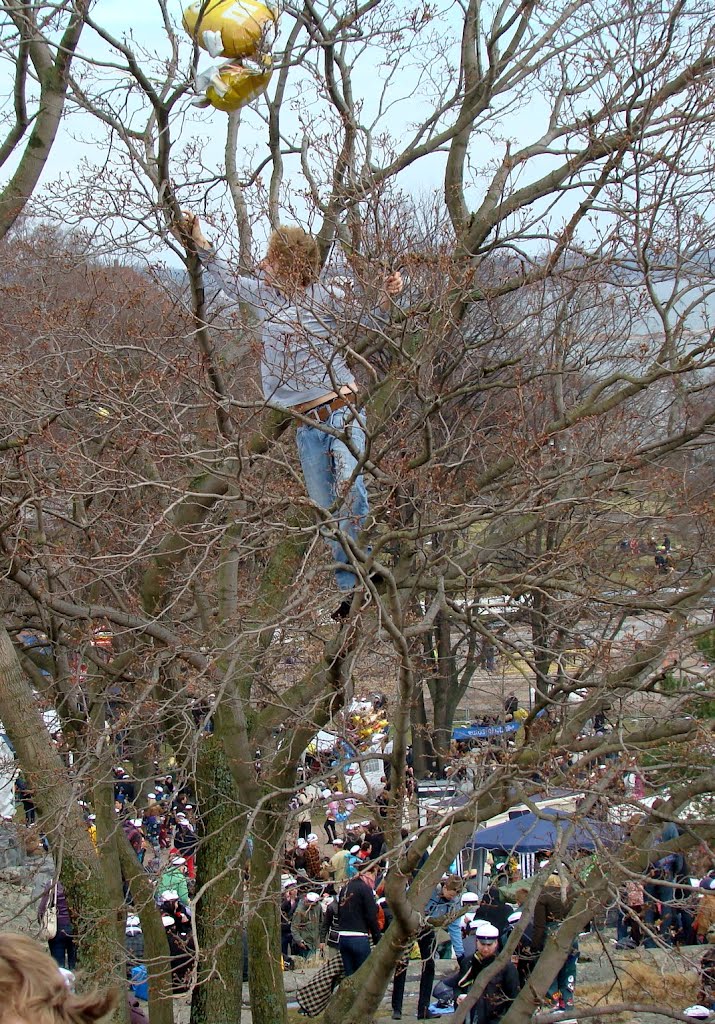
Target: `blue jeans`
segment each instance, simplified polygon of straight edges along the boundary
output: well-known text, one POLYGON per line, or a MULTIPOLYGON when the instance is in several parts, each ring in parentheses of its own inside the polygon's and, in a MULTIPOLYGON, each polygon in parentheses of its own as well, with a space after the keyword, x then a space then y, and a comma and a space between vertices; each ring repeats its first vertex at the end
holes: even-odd
POLYGON ((72 934, 72 928, 58 928, 57 935, 53 938, 48 940, 49 952, 59 966, 70 970, 74 970, 76 963, 76 948, 72 934))
POLYGON ((347 936, 339 935, 339 950, 342 960, 345 977, 354 974, 370 955, 371 948, 368 936, 347 936))
MULTIPOLYGON (((353 451, 340 438, 335 437, 316 426, 300 425, 297 430, 297 447, 308 494, 314 503, 324 509, 329 509, 340 502, 334 514, 334 524, 353 541, 357 541, 369 509, 367 493, 362 475, 353 476, 358 462, 352 451, 362 454, 365 449, 364 413, 360 411, 358 420, 347 406, 333 411, 324 426, 346 433, 353 451), (352 480, 349 489, 344 493, 347 483, 352 480)), ((338 588, 343 592, 355 588, 356 576, 351 569, 338 568, 335 574, 338 588)), ((335 562, 349 566, 349 557, 338 540, 328 540, 335 562)))

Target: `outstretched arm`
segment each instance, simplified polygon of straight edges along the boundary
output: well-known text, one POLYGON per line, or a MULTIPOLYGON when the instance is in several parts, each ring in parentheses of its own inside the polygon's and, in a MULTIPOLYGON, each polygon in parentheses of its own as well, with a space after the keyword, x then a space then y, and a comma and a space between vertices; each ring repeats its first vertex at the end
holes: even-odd
POLYGON ((182 221, 171 231, 186 247, 194 250, 216 285, 228 295, 238 300, 256 306, 261 305, 262 295, 261 283, 258 279, 235 273, 231 265, 217 256, 210 242, 204 235, 199 217, 189 211, 182 211, 182 221))

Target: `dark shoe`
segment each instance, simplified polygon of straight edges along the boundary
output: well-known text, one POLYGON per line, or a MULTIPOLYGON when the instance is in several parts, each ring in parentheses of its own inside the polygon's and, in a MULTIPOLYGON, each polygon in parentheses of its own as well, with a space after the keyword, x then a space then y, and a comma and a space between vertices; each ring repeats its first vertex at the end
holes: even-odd
POLYGON ((417 1019, 421 1020, 426 1019, 435 1019, 441 1016, 441 1015, 434 1013, 428 1009, 424 1015, 418 1015, 417 1019))
POLYGON ((395 1011, 392 1012, 391 1019, 396 1020, 401 1020, 402 1016, 401 1012, 395 1010, 395 1011))

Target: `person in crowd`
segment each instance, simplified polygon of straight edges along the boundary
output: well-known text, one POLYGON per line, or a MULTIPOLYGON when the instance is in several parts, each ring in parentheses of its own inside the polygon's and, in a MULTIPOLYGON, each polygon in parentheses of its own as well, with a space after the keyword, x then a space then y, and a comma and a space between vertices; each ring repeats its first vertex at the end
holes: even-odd
MULTIPOLYGON (((534 909, 532 943, 533 952, 538 955, 543 951, 547 936, 558 931, 561 925, 568 915, 572 901, 567 893, 563 895, 560 876, 554 874, 549 877, 542 891, 539 895, 534 909)), ((568 955, 546 993, 546 997, 554 1009, 569 1011, 573 1007, 577 965, 579 952, 578 940, 574 940, 568 955)))
POLYGON ((349 856, 346 868, 347 879, 352 879, 357 875, 361 865, 363 862, 360 857, 361 847, 357 843, 349 849, 349 856))
MULTIPOLYGON (((471 1011, 470 1020, 473 1024, 497 1024, 506 1013, 519 992, 519 981, 516 967, 509 961, 490 979, 471 1011)), ((499 933, 496 927, 488 922, 481 922, 475 930, 476 951, 457 982, 457 989, 463 998, 480 973, 493 963, 499 951, 499 933)))
MULTIPOLYGON (((692 922, 683 919, 680 903, 684 892, 678 887, 677 882, 687 884, 689 877, 686 860, 682 853, 673 851, 652 863, 649 869, 649 880, 645 886, 645 906, 644 921, 646 928, 645 947, 652 948, 657 945, 654 936, 660 912, 660 924, 659 931, 661 940, 671 946, 682 930, 687 930, 692 922)), ((655 845, 672 842, 678 838, 679 833, 676 825, 668 821, 655 841, 655 845)))
POLYGON ((317 834, 311 832, 306 838, 307 846, 305 853, 305 872, 309 879, 315 881, 321 879, 321 858, 317 834))
POLYGON ((142 963, 144 959, 144 939, 139 916, 135 914, 128 914, 125 925, 125 947, 127 954, 127 965, 131 967, 142 963))
POLYGON ((123 820, 122 826, 126 836, 140 863, 143 863, 149 848, 150 848, 143 831, 143 819, 138 818, 123 820))
POLYGON ((451 941, 457 943, 456 952, 461 956, 463 952, 461 930, 459 922, 461 903, 459 897, 461 886, 461 878, 453 875, 448 877, 434 890, 425 907, 426 924, 416 939, 420 954, 421 962, 420 984, 418 994, 417 1019, 428 1019, 431 1015, 429 1008, 435 974, 435 956, 437 951, 436 926, 447 928, 451 941))
POLYGON ((38 921, 41 922, 49 906, 53 900, 56 908, 57 927, 55 936, 48 939, 49 951, 59 967, 74 970, 77 960, 77 950, 74 935, 73 923, 65 891, 61 882, 48 882, 44 888, 38 907, 38 921))
MULTIPOLYGON (((523 989, 538 959, 538 955, 533 951, 533 921, 529 921, 525 927, 514 951, 512 960, 515 964, 519 980, 519 987, 523 989)), ((508 928, 501 939, 501 944, 505 944, 516 924, 520 922, 522 915, 522 910, 516 910, 508 916, 508 928)))
POLYGON ((332 879, 337 886, 341 885, 347 880, 348 876, 347 872, 350 855, 343 847, 343 840, 338 838, 333 841, 333 846, 336 847, 336 851, 329 859, 330 870, 332 879))
POLYGON ((386 848, 384 833, 382 827, 372 819, 367 826, 365 837, 365 842, 369 844, 369 852, 368 859, 373 860, 382 856, 386 848))
POLYGON ((183 935, 191 932, 191 914, 188 906, 180 901, 178 890, 169 889, 162 892, 160 896, 160 909, 163 915, 172 917, 178 934, 183 935))
POLYGON ((319 792, 316 786, 310 784, 299 790, 294 799, 297 804, 297 809, 296 818, 298 825, 298 837, 303 840, 307 840, 308 835, 312 834, 312 809, 314 804, 319 797, 319 792))
MULTIPOLYGON (((479 871, 475 868, 473 868, 468 870, 464 878, 464 890, 480 896, 482 889, 479 878, 479 871)), ((486 869, 489 865, 485 865, 484 871, 486 874, 486 869)), ((491 868, 489 868, 489 875, 491 872, 491 868)))
POLYGON ((322 908, 320 897, 318 893, 309 891, 298 902, 291 919, 291 942, 292 952, 302 957, 307 957, 313 954, 321 948, 322 908))
POLYGON ((52 958, 32 939, 20 933, 0 933, 0 1022, 10 1024, 92 1024, 109 1014, 117 1004, 117 994, 112 991, 93 991, 80 996, 74 993, 52 958))
POLYGON ((696 943, 715 942, 715 878, 707 876, 699 882, 699 886, 704 892, 698 903, 693 925, 696 943))
POLYGON ((337 893, 327 893, 323 900, 323 913, 320 936, 321 944, 320 948, 325 951, 325 955, 329 958, 336 956, 339 952, 338 917, 339 907, 337 893))
POLYGON ((338 927, 339 931, 339 950, 343 964, 345 976, 349 976, 356 972, 370 954, 370 938, 376 944, 380 938, 377 908, 374 892, 378 871, 377 864, 367 863, 362 865, 356 877, 350 879, 340 892, 339 899, 338 927))
MULTIPOLYGON (((320 260, 317 240, 298 227, 282 227, 272 233, 259 274, 253 278, 237 275, 229 265, 218 259, 203 234, 198 217, 185 213, 178 231, 179 238, 190 241, 210 274, 225 293, 251 306, 260 323, 263 346, 261 373, 264 399, 272 405, 301 415, 309 421, 299 423, 296 440, 307 491, 315 505, 328 510, 340 499, 343 503, 337 515, 337 526, 354 541, 358 540, 368 512, 368 498, 357 457, 365 448, 365 418, 358 399, 357 385, 340 344, 340 316, 347 300, 338 287, 329 287, 319 278, 320 260), (324 423, 332 432, 321 429, 324 423)), ((392 272, 382 283, 378 309, 368 317, 358 316, 368 328, 384 324, 393 297, 403 290, 401 274, 392 272)), ((340 567, 334 573, 338 588, 347 594, 356 586, 356 575, 349 569, 350 558, 338 539, 329 541, 333 557, 340 567)), ((350 602, 346 599, 336 613, 340 618, 348 614, 350 602)))
POLYGON ((488 921, 496 927, 500 935, 506 930, 508 916, 510 911, 508 906, 500 899, 500 894, 496 886, 491 885, 484 894, 480 902, 477 917, 488 921))
POLYGON ((624 884, 621 890, 617 911, 616 949, 637 948, 642 940, 642 919, 645 902, 645 891, 641 882, 635 879, 629 879, 624 884))
POLYGON ((293 866, 296 874, 305 876, 307 874, 306 867, 306 855, 308 844, 306 838, 299 838, 296 843, 293 855, 293 866))
POLYGON ((195 879, 195 858, 198 842, 196 833, 185 813, 179 812, 176 816, 176 826, 173 839, 173 846, 180 856, 184 856, 186 863, 187 877, 191 880, 195 879))
POLYGON ((330 790, 325 790, 322 795, 324 800, 328 800, 325 810, 325 816, 324 829, 326 836, 326 841, 333 844, 337 837, 337 814, 339 810, 339 801, 332 799, 332 795, 330 790))
POLYGON ((31 825, 35 823, 36 819, 36 808, 33 797, 34 795, 31 789, 22 775, 18 775, 15 781, 15 799, 22 803, 26 824, 31 825))
POLYGON ((175 890, 181 903, 185 906, 190 906, 190 899, 187 880, 185 873, 185 868, 186 862, 184 857, 180 856, 176 856, 171 858, 169 865, 162 874, 159 881, 158 890, 160 894, 167 890, 175 890))
POLYGON ((169 947, 170 965, 172 977, 172 990, 175 995, 189 991, 195 950, 193 936, 190 932, 182 935, 178 931, 172 916, 168 915, 162 915, 162 920, 165 930, 169 947))
POLYGON ((285 962, 291 964, 292 918, 298 903, 297 882, 295 878, 289 878, 284 881, 280 911, 281 933, 281 951, 285 962))

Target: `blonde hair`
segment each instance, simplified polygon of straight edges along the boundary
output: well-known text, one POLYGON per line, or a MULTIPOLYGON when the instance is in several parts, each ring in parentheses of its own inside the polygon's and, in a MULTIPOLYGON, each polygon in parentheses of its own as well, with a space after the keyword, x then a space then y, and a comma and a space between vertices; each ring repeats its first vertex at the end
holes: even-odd
POLYGON ((317 280, 320 267, 320 254, 316 239, 298 226, 279 227, 270 235, 267 248, 266 258, 280 276, 291 278, 295 276, 302 286, 306 287, 317 280))
POLYGON ((74 995, 67 986, 56 963, 38 943, 25 935, 14 933, 1 933, 0 938, 0 991, 2 998, 0 1005, 0 1022, 19 1021, 29 1024, 92 1024, 108 1014, 116 1006, 117 996, 113 991, 95 992, 84 995, 74 995))

